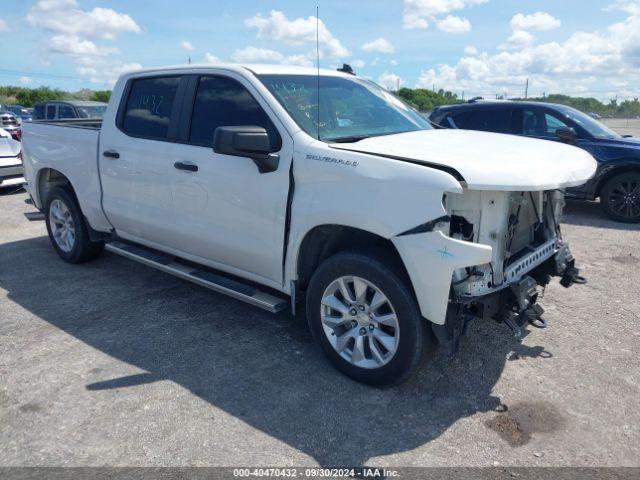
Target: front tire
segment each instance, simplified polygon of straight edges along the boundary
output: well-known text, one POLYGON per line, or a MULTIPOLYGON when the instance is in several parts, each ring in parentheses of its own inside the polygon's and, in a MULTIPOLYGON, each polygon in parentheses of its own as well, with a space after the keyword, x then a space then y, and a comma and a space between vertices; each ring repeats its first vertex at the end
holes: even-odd
POLYGON ((104 246, 104 242, 95 242, 91 241, 86 223, 75 198, 68 190, 60 187, 53 187, 48 194, 45 209, 45 221, 50 240, 54 249, 64 261, 74 264, 93 260, 102 253, 104 246))
POLYGON ((628 223, 640 223, 640 174, 636 173, 627 173, 618 175, 607 181, 602 190, 601 195, 601 203, 604 213, 610 218, 616 221, 628 223))
POLYGON ((334 366, 343 373, 359 382, 377 386, 389 386, 403 382, 413 373, 420 361, 427 332, 410 287, 401 270, 383 256, 354 253, 339 253, 323 262, 314 273, 308 287, 306 307, 309 326, 314 338, 334 366))

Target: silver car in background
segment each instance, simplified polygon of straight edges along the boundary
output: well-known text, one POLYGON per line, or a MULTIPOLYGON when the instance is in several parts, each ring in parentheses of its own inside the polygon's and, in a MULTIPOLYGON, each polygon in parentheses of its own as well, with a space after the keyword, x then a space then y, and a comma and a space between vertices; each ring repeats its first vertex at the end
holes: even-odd
POLYGON ((0 127, 0 189, 22 185, 25 182, 21 151, 21 143, 13 139, 10 133, 0 127))

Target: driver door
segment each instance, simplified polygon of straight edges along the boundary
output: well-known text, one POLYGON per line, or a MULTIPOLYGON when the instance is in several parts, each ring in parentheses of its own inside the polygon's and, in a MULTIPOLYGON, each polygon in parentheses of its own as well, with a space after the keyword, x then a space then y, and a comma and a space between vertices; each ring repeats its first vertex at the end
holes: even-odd
POLYGON ((292 139, 271 113, 268 106, 252 86, 241 77, 230 74, 192 76, 184 102, 192 107, 183 122, 185 130, 179 163, 183 166, 173 170, 173 198, 175 209, 174 229, 176 242, 173 247, 194 260, 241 276, 277 286, 282 286, 283 249, 289 182, 289 174, 293 153, 292 139), (268 173, 261 173, 250 158, 215 153, 212 148, 214 132, 220 126, 258 126, 266 129, 279 160, 278 170, 268 173))

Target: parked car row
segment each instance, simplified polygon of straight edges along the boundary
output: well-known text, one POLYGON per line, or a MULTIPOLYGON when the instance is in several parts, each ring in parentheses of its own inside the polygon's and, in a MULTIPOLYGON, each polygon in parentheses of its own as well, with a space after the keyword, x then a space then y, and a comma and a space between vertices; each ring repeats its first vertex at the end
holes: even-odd
POLYGON ((24 175, 21 152, 22 151, 20 142, 12 138, 11 134, 0 127, 0 189, 21 185, 24 183, 24 175))
POLYGON ((10 134, 14 140, 21 141, 22 125, 33 120, 62 120, 85 119, 101 119, 106 109, 106 104, 102 102, 84 101, 79 101, 72 100, 68 101, 53 101, 37 103, 33 108, 28 108, 18 105, 0 105, 0 127, 10 134))
MULTIPOLYGON (((566 194, 571 198, 590 200, 600 199, 605 214, 619 222, 640 223, 640 140, 616 133, 593 117, 571 107, 556 104, 512 101, 485 101, 473 100, 467 103, 436 108, 429 117, 435 128, 475 130, 522 136, 570 144, 587 151, 596 159, 598 166, 596 174, 585 184, 567 189, 566 194)), ((564 158, 558 158, 557 162, 563 162, 564 158)))

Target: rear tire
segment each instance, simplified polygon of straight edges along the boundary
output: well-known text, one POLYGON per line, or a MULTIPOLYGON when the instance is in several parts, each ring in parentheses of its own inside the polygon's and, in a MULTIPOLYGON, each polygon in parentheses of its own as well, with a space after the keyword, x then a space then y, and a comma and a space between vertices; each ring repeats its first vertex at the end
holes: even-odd
POLYGON ((75 198, 67 189, 60 187, 53 187, 50 191, 46 201, 45 210, 45 221, 50 240, 54 249, 63 260, 69 263, 75 264, 93 260, 101 254, 104 248, 104 242, 93 242, 90 238, 87 225, 75 198))
POLYGON ((365 255, 358 253, 339 253, 324 261, 313 274, 308 287, 306 305, 308 323, 314 338, 334 366, 341 372, 359 382, 377 386, 390 386, 403 382, 413 373, 420 362, 426 337, 431 333, 421 316, 406 275, 389 260, 379 255, 365 255), (384 299, 387 303, 380 303, 384 299))
POLYGON ((608 180, 603 187, 600 198, 602 207, 605 214, 610 218, 616 221, 628 223, 640 223, 640 174, 636 173, 625 173, 616 176, 608 180))

